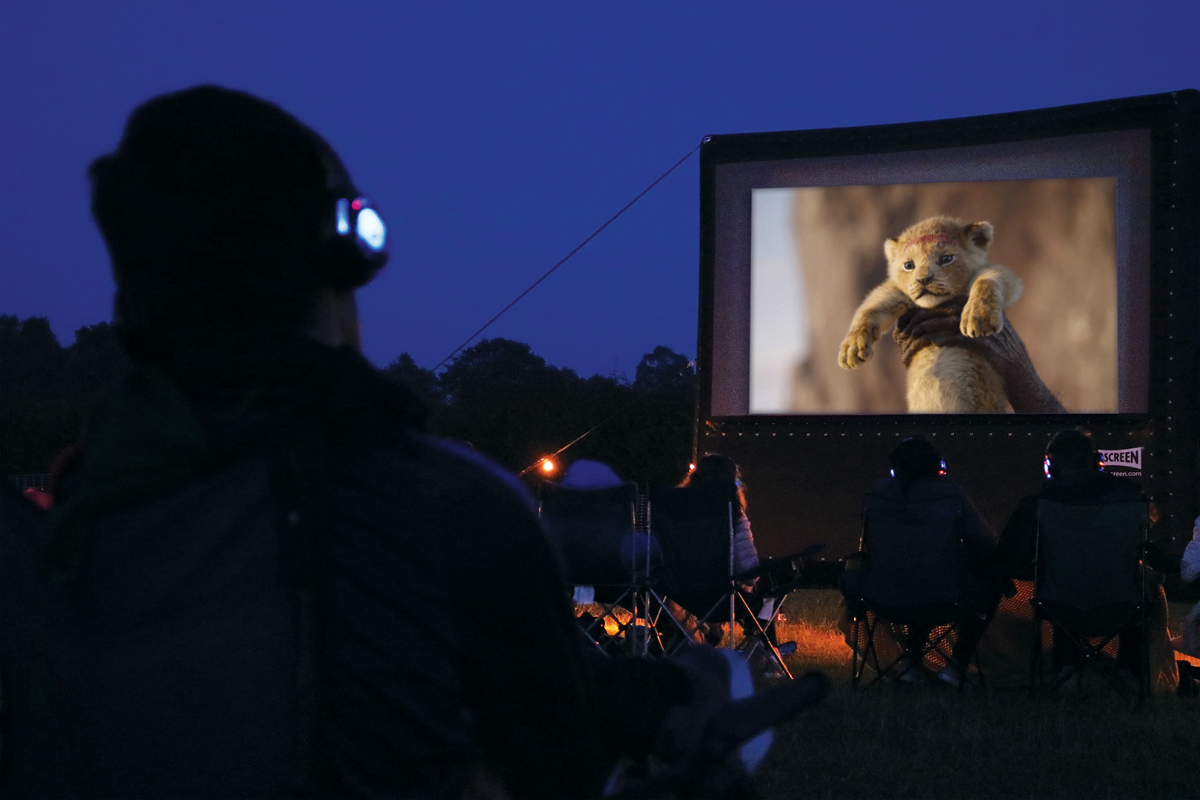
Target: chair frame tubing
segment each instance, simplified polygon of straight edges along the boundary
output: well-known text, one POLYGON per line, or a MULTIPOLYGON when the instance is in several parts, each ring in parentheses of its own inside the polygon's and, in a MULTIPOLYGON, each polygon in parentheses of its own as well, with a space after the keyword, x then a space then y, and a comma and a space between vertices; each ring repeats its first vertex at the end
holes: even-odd
MULTIPOLYGON (((1036 596, 1042 575, 1041 552, 1042 523, 1040 508, 1035 540, 1035 584, 1034 597, 1031 601, 1035 631, 1031 651, 1029 689, 1031 693, 1057 693, 1075 676, 1081 681, 1089 667, 1103 676, 1109 685, 1123 697, 1140 703, 1151 697, 1150 644, 1147 625, 1149 610, 1146 598, 1146 577, 1144 564, 1138 564, 1138 591, 1142 600, 1139 604, 1133 605, 1121 624, 1112 626, 1108 632, 1094 634, 1073 630, 1054 614, 1053 606, 1036 596), (1105 648, 1120 636, 1122 631, 1132 624, 1139 639, 1140 674, 1136 676, 1137 687, 1131 698, 1127 681, 1120 673, 1120 668, 1104 652, 1105 648), (1046 623, 1050 625, 1051 637, 1063 635, 1081 656, 1078 662, 1063 670, 1049 687, 1045 686, 1043 630, 1046 623)), ((1148 525, 1144 520, 1139 527, 1137 553, 1144 554, 1147 541, 1148 525)))

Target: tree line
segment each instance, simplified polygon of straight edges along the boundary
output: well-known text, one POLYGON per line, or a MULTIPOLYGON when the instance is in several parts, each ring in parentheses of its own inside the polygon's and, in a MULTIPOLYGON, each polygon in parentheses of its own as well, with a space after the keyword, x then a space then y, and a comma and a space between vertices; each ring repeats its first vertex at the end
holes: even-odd
MULTIPOLYGON (((608 463, 623 477, 657 486, 673 485, 685 474, 691 454, 695 375, 686 356, 660 345, 641 359, 632 382, 620 375, 581 377, 571 370, 550 365, 526 344, 503 338, 486 339, 460 352, 440 374, 420 367, 404 352, 382 370, 387 377, 408 384, 430 407, 429 428, 433 434, 466 442, 513 472, 521 471, 591 430, 560 456, 560 464, 587 457, 608 463)), ((46 318, 0 315, 0 475, 48 472, 56 455, 77 440, 88 409, 105 386, 129 366, 113 325, 102 323, 77 329, 74 342, 65 348, 57 341, 46 318)))

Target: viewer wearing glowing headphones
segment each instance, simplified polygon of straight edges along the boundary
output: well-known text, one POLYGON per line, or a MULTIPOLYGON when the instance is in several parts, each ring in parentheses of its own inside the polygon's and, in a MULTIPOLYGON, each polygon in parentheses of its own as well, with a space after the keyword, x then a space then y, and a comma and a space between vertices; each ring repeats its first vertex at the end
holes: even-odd
POLYGON ((92 210, 109 249, 116 286, 116 323, 134 366, 96 405, 51 517, 40 571, 44 604, 32 650, 24 637, 0 636, 6 706, 3 794, 12 796, 207 797, 374 796, 415 797, 599 795, 613 758, 598 740, 585 663, 561 591, 556 564, 530 501, 516 480, 480 456, 422 433, 424 410, 411 391, 382 377, 361 355, 354 289, 369 282, 387 258, 389 230, 327 143, 285 110, 242 92, 203 86, 151 99, 132 112, 117 150, 91 165, 92 210), (503 623, 479 612, 469 587, 487 586, 491 606, 514 612, 503 623))

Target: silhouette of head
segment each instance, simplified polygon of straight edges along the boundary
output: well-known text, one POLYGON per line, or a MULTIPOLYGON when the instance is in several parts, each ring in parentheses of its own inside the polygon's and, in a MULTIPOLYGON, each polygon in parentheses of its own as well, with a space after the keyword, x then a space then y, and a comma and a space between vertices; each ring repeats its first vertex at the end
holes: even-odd
POLYGON ((1058 432, 1052 436, 1046 446, 1044 464, 1045 471, 1048 478, 1071 472, 1086 471, 1099 471, 1103 469, 1103 464, 1089 432, 1080 428, 1070 428, 1058 432))
POLYGON ((709 453, 703 456, 697 461, 695 467, 684 480, 681 486, 686 487, 694 487, 723 485, 732 485, 736 488, 737 500, 744 511, 746 506, 745 488, 741 478, 740 468, 732 458, 722 454, 709 453))
POLYGON ((90 167, 93 214, 108 246, 117 285, 116 311, 123 339, 135 360, 160 363, 180 362, 196 351, 243 348, 293 335, 310 323, 321 287, 344 291, 367 281, 373 273, 337 249, 334 208, 338 198, 358 195, 341 161, 321 137, 277 106, 242 92, 214 86, 200 86, 151 99, 132 112, 117 151, 97 159, 90 167))
POLYGON ((945 464, 935 447, 923 437, 918 435, 904 439, 890 454, 889 459, 894 476, 903 482, 907 483, 919 478, 931 478, 945 473, 945 464))
POLYGON ((739 471, 736 463, 728 456, 710 453, 705 455, 698 460, 695 467, 685 480, 685 484, 690 486, 716 484, 724 482, 733 483, 740 479, 739 471))

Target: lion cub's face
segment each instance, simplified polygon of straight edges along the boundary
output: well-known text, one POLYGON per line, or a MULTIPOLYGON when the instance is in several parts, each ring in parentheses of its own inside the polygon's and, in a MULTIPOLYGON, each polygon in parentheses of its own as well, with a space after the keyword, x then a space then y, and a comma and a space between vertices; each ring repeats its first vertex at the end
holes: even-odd
POLYGON ((921 221, 908 228, 897 238, 887 239, 883 245, 888 262, 889 279, 920 307, 931 308, 958 296, 967 295, 973 277, 987 264, 987 248, 992 240, 993 228, 989 222, 963 223, 953 218, 938 216, 921 221))

